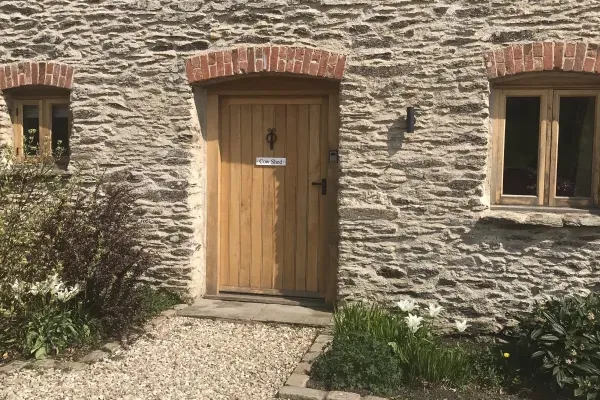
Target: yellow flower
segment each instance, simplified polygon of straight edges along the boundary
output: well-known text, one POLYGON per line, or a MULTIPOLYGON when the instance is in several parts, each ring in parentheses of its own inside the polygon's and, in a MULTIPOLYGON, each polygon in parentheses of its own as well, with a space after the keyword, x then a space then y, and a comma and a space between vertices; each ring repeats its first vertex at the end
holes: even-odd
POLYGON ((2 358, 6 360, 6 358, 7 360, 9 356, 8 353, 4 353, 2 356, 2 358))
POLYGON ((506 352, 504 354, 503 352, 503 356, 504 358, 508 358, 510 357, 510 353, 506 352))

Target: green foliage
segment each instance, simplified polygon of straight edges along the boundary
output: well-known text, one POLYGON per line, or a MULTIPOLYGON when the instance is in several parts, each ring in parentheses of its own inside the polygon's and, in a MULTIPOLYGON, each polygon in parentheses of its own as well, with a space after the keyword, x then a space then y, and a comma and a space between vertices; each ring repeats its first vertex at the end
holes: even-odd
MULTIPOLYGON (((335 311, 334 318, 334 338, 343 338, 352 337, 354 341, 365 340, 367 345, 374 341, 378 343, 386 343, 387 347, 384 351, 386 358, 390 348, 401 371, 402 381, 398 380, 394 383, 396 387, 401 384, 413 384, 421 382, 441 383, 459 386, 472 381, 476 365, 477 355, 472 351, 457 345, 453 346, 444 344, 439 337, 435 335, 435 314, 422 313, 423 318, 417 316, 416 307, 414 313, 387 310, 379 306, 359 303, 345 305, 335 311)), ((351 364, 357 361, 342 352, 330 358, 326 355, 319 361, 323 364, 334 361, 338 364, 351 364), (348 357, 344 362, 342 357, 348 357)), ((321 375, 315 379, 339 379, 336 375, 321 375)), ((357 366, 347 366, 343 373, 352 374, 357 366)), ((334 370, 340 367, 333 364, 322 368, 334 370)), ((372 348, 373 351, 382 351, 382 346, 372 348)), ((349 376, 343 382, 352 381, 349 376)), ((325 384, 333 384, 325 380, 325 384)), ((376 360, 378 355, 372 355, 376 360)), ((342 389, 339 381, 337 385, 342 389)))
POLYGON ((351 332, 347 334, 336 334, 330 348, 322 355, 315 360, 311 369, 312 378, 325 383, 329 390, 348 390, 363 391, 383 395, 392 395, 401 381, 402 373, 399 359, 387 343, 379 340, 368 334, 356 332, 351 332))
POLYGON ((517 327, 507 332, 508 341, 504 347, 515 354, 511 364, 512 369, 519 370, 526 378, 532 375, 539 379, 553 379, 559 387, 587 399, 596 399, 600 391, 598 379, 600 371, 600 298, 593 293, 585 297, 573 296, 552 300, 537 305, 532 312, 520 319, 517 327))
POLYGON ((41 156, 21 163, 13 163, 11 149, 5 149, 0 160, 0 354, 8 352, 39 357, 58 353, 67 347, 86 342, 101 334, 118 334, 154 311, 173 300, 161 292, 157 301, 149 302, 149 290, 140 285, 141 278, 155 262, 153 254, 145 249, 143 227, 135 208, 137 198, 127 185, 107 183, 103 178, 87 180, 100 174, 77 167, 69 176, 57 172, 54 158, 41 156))
POLYGON ((162 288, 156 289, 149 285, 141 285, 138 290, 142 299, 141 302, 141 307, 139 311, 138 318, 143 321, 149 319, 163 311, 173 308, 175 305, 183 303, 181 297, 177 294, 162 288))
POLYGON ((403 341, 408 335, 409 331, 400 314, 393 313, 375 304, 371 305, 363 303, 349 303, 337 309, 334 315, 334 335, 345 335, 355 332, 361 332, 386 343, 403 341))

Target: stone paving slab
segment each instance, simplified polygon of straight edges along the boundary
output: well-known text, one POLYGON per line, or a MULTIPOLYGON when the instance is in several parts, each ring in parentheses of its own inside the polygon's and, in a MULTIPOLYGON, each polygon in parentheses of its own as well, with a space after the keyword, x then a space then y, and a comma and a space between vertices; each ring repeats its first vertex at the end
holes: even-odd
POLYGON ((199 299, 190 306, 182 309, 177 312, 180 316, 204 318, 211 318, 226 319, 244 321, 251 321, 312 326, 330 326, 332 322, 332 313, 327 311, 313 309, 308 307, 277 304, 268 304, 244 302, 228 301, 209 299, 199 299))

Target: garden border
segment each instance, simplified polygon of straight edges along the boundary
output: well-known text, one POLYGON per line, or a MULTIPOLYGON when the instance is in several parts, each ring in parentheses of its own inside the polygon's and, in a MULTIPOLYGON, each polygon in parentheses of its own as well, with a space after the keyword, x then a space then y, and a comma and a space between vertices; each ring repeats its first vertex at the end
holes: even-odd
POLYGON ((308 351, 304 355, 300 362, 295 368, 283 387, 278 391, 277 398, 292 400, 386 400, 385 398, 372 396, 361 397, 361 395, 356 393, 336 391, 325 391, 305 387, 310 379, 310 372, 311 366, 315 359, 322 353, 324 349, 333 339, 330 331, 326 330, 318 334, 308 351))
POLYGON ((106 343, 98 349, 93 350, 75 361, 60 361, 50 358, 39 360, 14 360, 5 365, 0 368, 0 375, 7 375, 25 369, 34 369, 38 370, 53 369, 57 369, 67 371, 78 370, 82 370, 88 367, 92 364, 117 356, 119 351, 128 348, 127 343, 149 333, 168 319, 172 318, 177 316, 177 311, 189 305, 187 304, 179 304, 170 309, 163 311, 148 321, 139 332, 133 338, 120 341, 112 341, 106 343))

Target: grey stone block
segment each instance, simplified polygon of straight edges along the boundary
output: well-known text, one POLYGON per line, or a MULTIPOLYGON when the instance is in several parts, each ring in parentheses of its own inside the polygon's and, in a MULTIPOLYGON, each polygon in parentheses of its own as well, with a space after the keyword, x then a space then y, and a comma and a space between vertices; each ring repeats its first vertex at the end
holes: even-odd
POLYGON ((122 348, 121 344, 118 342, 108 342, 110 343, 106 343, 102 348, 103 351, 111 353, 114 353, 122 348))
POLYGON ((374 396, 367 396, 362 400, 388 400, 388 399, 380 397, 374 396))
POLYGON ((108 358, 109 354, 109 353, 103 351, 97 350, 95 350, 80 359, 80 362, 90 364, 98 362, 108 358))
POLYGON ((286 386, 290 386, 305 387, 309 379, 309 376, 305 374, 297 374, 293 373, 295 374, 290 375, 285 384, 286 386))
POLYGON ((310 374, 311 366, 309 363, 305 362, 300 362, 296 367, 293 372, 295 374, 303 374, 308 375, 310 374))
POLYGON ((165 317, 167 318, 171 318, 177 315, 177 311, 173 309, 169 309, 171 310, 166 310, 160 313, 160 315, 165 317))
POLYGON ((315 360, 320 354, 321 353, 315 352, 309 352, 305 354, 302 359, 303 362, 307 362, 309 363, 315 360))
POLYGON ((178 304, 173 307, 174 310, 178 311, 188 307, 190 305, 186 304, 178 304))
POLYGON ((45 359, 41 360, 38 360, 34 362, 33 361, 32 367, 35 369, 47 369, 58 368, 58 364, 59 364, 56 360, 50 359, 45 359))
POLYGON ((68 371, 77 371, 86 369, 89 365, 81 362, 61 362, 56 365, 56 368, 61 370, 68 371))
POLYGON ((28 367, 33 363, 30 361, 23 361, 17 360, 9 363, 1 367, 0 368, 0 374, 8 374, 19 371, 20 370, 24 368, 28 367))
POLYGON ((308 388, 304 388, 292 386, 285 386, 281 388, 278 394, 278 398, 290 400, 325 400, 327 393, 328 392, 308 388))
POLYGON ((362 398, 359 394, 347 392, 335 391, 330 391, 325 399, 330 400, 359 400, 362 398))
POLYGON ((309 352, 322 353, 325 347, 329 343, 325 342, 316 342, 310 347, 309 352))
POLYGON ((329 334, 321 334, 317 336, 315 340, 315 343, 328 343, 332 341, 333 339, 333 335, 329 334))

